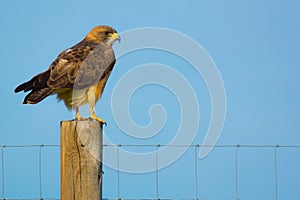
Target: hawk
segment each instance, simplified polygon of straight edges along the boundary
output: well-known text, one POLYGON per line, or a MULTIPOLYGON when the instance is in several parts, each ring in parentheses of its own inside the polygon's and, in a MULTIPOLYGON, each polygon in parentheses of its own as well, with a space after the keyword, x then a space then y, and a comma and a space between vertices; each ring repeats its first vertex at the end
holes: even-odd
POLYGON ((111 73, 116 61, 112 46, 117 39, 120 43, 120 38, 116 30, 109 26, 96 26, 90 31, 82 41, 72 47, 61 52, 51 64, 47 70, 35 76, 30 80, 20 85, 14 90, 16 93, 22 91, 26 92, 31 91, 25 98, 23 104, 37 104, 48 96, 55 94, 59 100, 63 100, 67 108, 76 110, 76 119, 81 120, 83 119, 80 114, 79 109, 80 106, 88 103, 90 108, 90 119, 98 121, 105 124, 105 121, 97 116, 96 115, 94 110, 96 102, 100 99, 107 81, 111 73))

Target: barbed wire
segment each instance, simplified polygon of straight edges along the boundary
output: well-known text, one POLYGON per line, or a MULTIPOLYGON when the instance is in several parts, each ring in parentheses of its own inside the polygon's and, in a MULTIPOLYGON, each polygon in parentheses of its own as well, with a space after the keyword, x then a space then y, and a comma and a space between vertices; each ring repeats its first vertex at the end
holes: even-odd
MULTIPOLYGON (((158 151, 160 147, 185 147, 194 148, 194 167, 195 189, 195 198, 185 199, 177 199, 180 200, 206 200, 199 198, 199 191, 198 168, 198 148, 203 147, 228 148, 234 148, 234 161, 235 183, 235 200, 239 200, 239 175, 238 171, 239 167, 239 155, 238 153, 240 148, 274 148, 274 193, 276 200, 279 200, 278 193, 278 150, 281 148, 300 148, 300 145, 296 145, 260 144, 238 144, 204 145, 197 144, 187 145, 182 144, 182 145, 154 144, 119 144, 115 145, 107 144, 103 144, 103 148, 108 147, 117 147, 117 187, 117 198, 102 198, 105 200, 159 200, 171 200, 172 199, 167 198, 161 198, 159 194, 159 171, 158 167, 159 157, 159 151, 158 151), (135 198, 121 198, 120 165, 120 154, 119 152, 121 147, 155 147, 156 156, 155 161, 155 167, 156 165, 155 174, 155 187, 156 191, 155 194, 156 198, 141 198, 143 199, 135 198)), ((47 198, 43 196, 43 148, 59 148, 61 145, 53 144, 30 144, 28 145, 1 145, 1 168, 2 180, 1 178, 2 185, 1 192, 2 196, 2 200, 60 200, 57 198, 47 198), (38 162, 39 198, 7 198, 5 193, 6 187, 5 179, 6 175, 5 161, 6 159, 4 150, 8 148, 38 148, 38 162)), ((176 198, 171 198, 174 200, 176 198)))

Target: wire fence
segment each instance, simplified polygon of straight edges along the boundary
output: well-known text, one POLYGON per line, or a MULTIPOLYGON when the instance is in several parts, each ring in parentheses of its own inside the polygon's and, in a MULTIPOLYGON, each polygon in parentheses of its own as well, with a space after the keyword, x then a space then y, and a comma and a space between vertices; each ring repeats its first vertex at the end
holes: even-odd
MULTIPOLYGON (((61 147, 59 145, 55 145, 43 144, 37 145, 1 145, 1 171, 2 177, 1 181, 2 189, 1 187, 2 200, 32 200, 36 199, 43 200, 57 200, 60 198, 49 198, 44 196, 43 191, 44 188, 43 183, 43 171, 44 165, 43 160, 44 156, 43 149, 55 148, 59 149, 61 147), (7 168, 6 161, 8 158, 6 155, 6 151, 9 149, 16 149, 18 148, 22 151, 27 148, 34 148, 38 150, 38 166, 39 196, 38 198, 9 198, 6 193, 7 188, 6 181, 6 170, 7 168)), ((143 200, 149 200, 153 199, 160 200, 167 200, 170 198, 162 198, 159 193, 160 189, 160 176, 158 167, 159 147, 168 146, 176 148, 177 147, 187 147, 193 150, 193 161, 194 187, 193 185, 195 197, 191 198, 180 198, 177 200, 200 200, 205 199, 200 197, 199 188, 199 157, 198 159, 199 148, 204 147, 198 144, 192 145, 161 145, 163 144, 139 145, 122 144, 116 145, 107 145, 103 144, 103 149, 114 146, 117 147, 116 161, 117 161, 117 196, 116 198, 102 198, 105 200, 137 200, 142 199, 140 198, 126 198, 121 196, 120 187, 121 189, 120 172, 120 156, 119 151, 121 147, 136 147, 140 148, 145 147, 151 147, 155 148, 156 152, 156 157, 155 186, 155 198, 142 198, 143 200)), ((274 172, 274 199, 277 200, 279 199, 278 187, 278 152, 282 149, 300 149, 300 145, 245 145, 234 144, 230 145, 214 145, 214 148, 220 148, 222 149, 229 148, 234 150, 234 164, 235 196, 235 200, 240 200, 240 193, 239 188, 240 184, 239 169, 239 155, 240 149, 245 148, 256 149, 263 148, 267 148, 273 150, 273 169, 269 169, 274 172)), ((59 180, 57 180, 57 184, 59 184, 59 180)), ((171 198, 172 200, 177 199, 175 198, 171 198)))

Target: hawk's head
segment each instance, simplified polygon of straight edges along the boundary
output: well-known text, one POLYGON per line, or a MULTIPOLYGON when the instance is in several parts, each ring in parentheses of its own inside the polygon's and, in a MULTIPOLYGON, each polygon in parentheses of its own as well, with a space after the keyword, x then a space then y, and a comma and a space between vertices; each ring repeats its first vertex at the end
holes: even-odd
POLYGON ((94 41, 92 42, 99 43, 105 43, 111 45, 117 40, 120 42, 120 38, 116 30, 113 28, 109 26, 96 26, 86 35, 85 40, 94 41))

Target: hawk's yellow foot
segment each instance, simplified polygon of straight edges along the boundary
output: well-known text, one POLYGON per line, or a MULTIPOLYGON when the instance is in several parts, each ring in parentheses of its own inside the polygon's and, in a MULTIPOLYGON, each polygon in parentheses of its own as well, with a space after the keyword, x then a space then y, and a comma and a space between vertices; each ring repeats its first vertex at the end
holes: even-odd
POLYGON ((82 118, 80 114, 77 110, 76 108, 76 118, 74 119, 78 120, 82 120, 80 119, 82 118))
POLYGON ((104 124, 107 125, 107 123, 102 119, 97 116, 95 116, 97 115, 93 113, 92 115, 91 113, 90 119, 92 119, 104 124))

